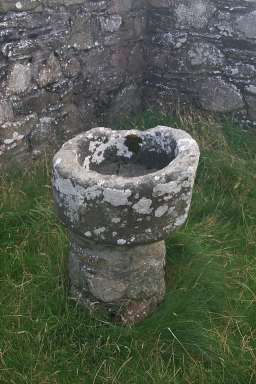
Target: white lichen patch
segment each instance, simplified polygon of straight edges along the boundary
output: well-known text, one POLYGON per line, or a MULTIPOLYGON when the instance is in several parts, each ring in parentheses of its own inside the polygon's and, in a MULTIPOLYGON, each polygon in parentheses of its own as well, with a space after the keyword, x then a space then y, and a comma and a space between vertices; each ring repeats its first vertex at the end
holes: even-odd
POLYGON ((111 15, 113 16, 105 17, 100 17, 100 21, 101 29, 106 32, 115 32, 119 30, 122 24, 122 17, 118 15, 111 15))
POLYGON ((159 218, 163 216, 168 210, 168 205, 163 205, 159 207, 155 210, 155 217, 158 217, 159 218))
POLYGON ((173 207, 170 207, 168 211, 168 214, 171 215, 175 215, 176 211, 176 209, 173 205, 173 207))
POLYGON ((118 245, 124 245, 128 242, 124 239, 118 239, 117 242, 118 245))
POLYGON ((90 168, 90 164, 95 164, 99 165, 100 164, 106 160, 105 155, 107 150, 112 149, 110 150, 115 150, 116 154, 116 156, 124 157, 130 159, 133 155, 133 154, 128 148, 125 144, 125 138, 117 137, 118 136, 113 136, 109 138, 107 142, 102 142, 100 139, 96 140, 90 142, 89 151, 91 155, 86 157, 84 161, 84 166, 88 171, 90 168))
POLYGON ((113 218, 112 218, 111 222, 115 224, 120 223, 121 222, 121 218, 117 217, 113 218))
POLYGON ((69 219, 73 224, 79 221, 79 207, 83 204, 84 200, 84 191, 82 187, 78 185, 73 185, 70 179, 66 179, 56 175, 54 185, 59 194, 60 202, 66 210, 66 214, 69 219))
POLYGON ((106 228, 105 227, 102 227, 94 229, 94 231, 93 231, 95 235, 99 236, 100 235, 105 232, 106 228))
POLYGON ((190 200, 189 202, 185 208, 184 212, 183 214, 178 216, 175 221, 175 226, 179 227, 183 225, 186 222, 188 215, 190 207, 190 200))
POLYGON ((132 194, 132 193, 129 189, 125 190, 120 190, 116 189, 106 188, 103 193, 104 199, 104 201, 108 202, 110 204, 115 207, 130 205, 128 199, 132 194))
POLYGON ((150 199, 145 198, 141 198, 137 203, 132 206, 133 210, 140 214, 146 215, 151 213, 153 209, 152 207, 151 209, 152 204, 152 200, 150 199))
POLYGON ((89 231, 88 231, 84 233, 85 236, 89 238, 90 237, 92 237, 92 233, 89 231))
POLYGON ((163 184, 159 184, 153 188, 153 196, 156 197, 160 197, 166 195, 165 198, 166 201, 170 199, 173 195, 178 193, 181 191, 182 185, 176 181, 171 181, 171 182, 163 184))
POLYGON ((187 215, 186 213, 178 217, 175 221, 175 226, 179 227, 183 225, 186 221, 187 219, 187 215))
POLYGON ((136 237, 135 236, 131 236, 131 237, 128 242, 129 244, 134 243, 134 242, 136 239, 136 237))
POLYGON ((85 190, 85 196, 88 201, 93 200, 94 200, 101 197, 102 195, 102 189, 100 189, 97 185, 93 185, 95 186, 89 187, 85 190))

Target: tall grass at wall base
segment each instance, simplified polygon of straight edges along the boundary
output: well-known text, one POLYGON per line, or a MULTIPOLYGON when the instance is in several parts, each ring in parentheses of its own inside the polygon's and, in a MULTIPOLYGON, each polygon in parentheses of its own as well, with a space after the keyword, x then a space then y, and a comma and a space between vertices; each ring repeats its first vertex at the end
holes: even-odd
POLYGON ((38 162, 27 171, 14 170, 1 176, 0 193, 0 371, 0 383, 7 384, 79 384, 143 384, 147 383, 162 384, 204 383, 247 384, 256 382, 256 200, 256 166, 255 159, 256 133, 244 131, 230 120, 216 120, 208 116, 188 115, 172 118, 147 111, 129 123, 132 128, 146 129, 158 124, 170 125, 188 130, 200 142, 201 158, 189 218, 184 228, 167 240, 167 266, 166 270, 167 292, 165 300, 154 315, 138 326, 126 328, 114 325, 104 318, 93 318, 73 301, 68 288, 67 263, 69 242, 66 231, 57 220, 52 204, 49 161, 38 162))

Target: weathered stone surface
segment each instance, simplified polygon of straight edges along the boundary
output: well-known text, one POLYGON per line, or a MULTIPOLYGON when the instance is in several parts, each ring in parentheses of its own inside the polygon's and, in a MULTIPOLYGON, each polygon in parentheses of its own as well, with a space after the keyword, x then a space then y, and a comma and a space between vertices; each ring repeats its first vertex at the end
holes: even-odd
POLYGON ((1 154, 4 154, 11 150, 15 150, 15 153, 23 156, 24 152, 29 152, 30 151, 28 138, 38 122, 37 116, 33 114, 34 115, 29 115, 25 117, 15 121, 8 121, 0 126, 0 150, 1 154), (18 152, 16 151, 18 147, 18 152))
POLYGON ((243 37, 256 40, 256 21, 255 23, 256 17, 256 11, 254 11, 247 14, 241 16, 236 19, 236 26, 237 30, 241 33, 243 37))
MULTIPOLYGON (((241 0, 109 0, 97 1, 75 0, 1 0, 0 5, 0 74, 1 102, 13 109, 0 108, 0 122, 17 121, 32 114, 37 114, 38 119, 47 118, 57 120, 54 132, 58 138, 56 145, 66 140, 71 134, 95 125, 110 123, 124 115, 136 112, 145 107, 158 107, 169 113, 180 107, 205 105, 203 99, 216 99, 208 105, 210 110, 228 112, 251 124, 256 124, 250 101, 246 102, 247 95, 253 95, 249 88, 255 86, 256 68, 256 2, 241 0), (199 84, 207 84, 214 87, 200 96, 199 84), (72 117, 66 118, 69 109, 72 117), (225 107, 221 105, 223 101, 228 103, 225 107), (217 92, 216 84, 221 86, 217 92)), ((37 152, 37 139, 30 153, 37 152)), ((0 164, 6 158, 1 155, 0 164)), ((19 156, 14 150, 13 156, 19 156)))
POLYGON ((69 267, 72 295, 82 304, 93 310, 104 308, 108 313, 115 317, 115 321, 120 321, 124 324, 133 324, 143 320, 147 316, 154 311, 157 305, 163 301, 165 292, 164 265, 165 267, 165 246, 164 242, 159 242, 147 245, 143 245, 135 247, 108 247, 86 241, 72 234, 71 239, 71 249, 69 261, 69 267))
MULTIPOLYGON (((38 122, 28 136, 31 155, 49 147, 51 143, 58 145, 77 133, 104 119, 110 121, 113 116, 118 117, 119 111, 118 103, 122 104, 121 110, 132 111, 140 108, 144 69, 143 52, 143 42, 146 26, 146 8, 142 1, 136 2, 132 0, 102 1, 70 0, 22 0, 18 1, 2 0, 0 4, 0 82, 2 98, 0 109, 0 124, 10 121, 19 121, 32 114, 36 114, 38 122), (129 105, 125 108, 126 100, 129 105)), ((9 145, 3 153, 10 152, 9 160, 13 149, 9 145)), ((12 140, 12 128, 7 139, 12 140)), ((13 156, 19 156, 19 152, 13 151, 13 156)), ((1 156, 0 162, 5 161, 5 157, 1 156)))
POLYGON ((248 95, 246 95, 245 100, 247 104, 248 108, 249 118, 250 118, 255 121, 256 121, 256 93, 254 96, 248 95))
POLYGON ((200 43, 196 43, 191 46, 188 52, 188 54, 189 60, 192 66, 195 67, 203 66, 208 69, 213 68, 217 68, 223 65, 224 63, 224 55, 215 45, 207 43, 201 42, 200 43))
POLYGON ((15 64, 12 69, 9 78, 7 88, 11 95, 12 94, 18 94, 22 93, 29 92, 32 86, 32 72, 31 65, 29 64, 25 65, 19 64, 15 64))
POLYGON ((160 126, 146 132, 132 131, 113 131, 103 128, 96 128, 78 136, 65 144, 55 157, 54 185, 55 197, 61 218, 71 227, 73 231, 92 240, 100 242, 106 242, 116 245, 148 243, 164 239, 171 232, 183 225, 187 217, 199 154, 198 146, 190 136, 183 131, 160 126), (72 173, 72 183, 70 179, 72 173), (74 201, 74 196, 78 196, 74 201))
POLYGON ((147 317, 163 299, 165 291, 164 273, 165 259, 165 245, 163 241, 166 237, 184 224, 188 215, 199 157, 199 148, 195 141, 184 131, 162 126, 142 132, 134 130, 130 131, 113 131, 107 128, 96 128, 79 135, 65 143, 53 159, 53 186, 54 198, 60 219, 65 223, 71 233, 70 276, 73 293, 77 299, 91 309, 98 307, 109 310, 118 320, 125 324, 133 324, 147 317))
POLYGON ((249 88, 255 83, 256 57, 256 1, 230 0, 223 1, 215 0, 171 0, 150 0, 150 9, 148 15, 148 36, 145 52, 145 60, 148 65, 146 73, 146 86, 144 92, 144 99, 147 106, 152 107, 158 105, 164 111, 174 111, 178 101, 178 105, 184 107, 189 105, 202 106, 207 110, 231 113, 249 123, 255 121, 249 102, 243 103, 249 88))
POLYGON ((43 88, 57 81, 61 78, 62 74, 60 65, 58 60, 54 54, 51 54, 49 58, 40 70, 38 76, 38 80, 37 80, 40 87, 43 88))
POLYGON ((0 125, 6 122, 11 121, 12 121, 14 117, 12 105, 9 103, 5 101, 0 101, 0 125))
POLYGON ((122 17, 118 15, 111 15, 113 16, 101 17, 100 18, 100 22, 102 31, 109 32, 115 32, 119 30, 122 24, 122 17))
POLYGON ((237 88, 233 84, 228 84, 221 79, 217 78, 209 79, 200 84, 199 93, 199 99, 201 104, 204 109, 216 112, 230 112, 238 110, 244 108, 244 103, 241 94, 237 88))
POLYGON ((192 0, 194 1, 186 0, 180 0, 175 7, 176 21, 179 27, 186 28, 193 28, 198 29, 202 28, 206 26, 210 17, 213 15, 216 10, 214 3, 206 0, 192 0))

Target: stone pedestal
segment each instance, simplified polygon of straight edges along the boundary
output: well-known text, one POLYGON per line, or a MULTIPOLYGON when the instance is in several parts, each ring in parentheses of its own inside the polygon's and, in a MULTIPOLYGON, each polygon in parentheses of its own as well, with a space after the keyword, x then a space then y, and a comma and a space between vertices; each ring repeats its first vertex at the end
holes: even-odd
POLYGON ((106 310, 117 320, 125 324, 133 324, 140 321, 150 314, 163 299, 165 291, 164 273, 165 257, 165 248, 164 239, 179 228, 185 223, 189 211, 193 187, 199 156, 199 150, 197 144, 186 132, 168 127, 159 126, 146 131, 113 131, 107 128, 96 128, 84 133, 65 143, 54 159, 53 176, 53 186, 54 198, 59 216, 71 234, 71 249, 69 266, 72 294, 83 304, 92 310, 99 308, 106 310))
POLYGON ((110 245, 108 246, 90 242, 72 233, 71 238, 71 248, 69 262, 69 270, 72 293, 75 298, 81 303, 93 311, 98 309, 105 310, 117 321, 126 324, 133 324, 142 320, 153 311, 160 302, 164 299, 165 287, 164 271, 166 250, 164 241, 139 246, 123 247, 110 245))

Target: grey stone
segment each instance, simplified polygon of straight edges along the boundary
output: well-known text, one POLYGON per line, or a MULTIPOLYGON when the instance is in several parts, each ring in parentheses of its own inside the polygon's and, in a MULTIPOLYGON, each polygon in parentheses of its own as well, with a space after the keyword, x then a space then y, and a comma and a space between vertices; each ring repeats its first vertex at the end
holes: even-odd
POLYGON ((70 259, 70 272, 71 282, 78 297, 87 305, 97 302, 99 306, 103 304, 115 312, 124 323, 132 323, 140 320, 150 313, 163 298, 165 289, 164 278, 165 249, 163 241, 168 235, 182 226, 186 221, 190 206, 194 181, 199 158, 199 150, 197 144, 185 131, 159 126, 147 131, 115 131, 105 128, 96 128, 79 135, 67 142, 55 156, 53 163, 53 183, 54 197, 59 216, 71 232, 72 247, 70 259))
POLYGON ((201 42, 200 43, 196 43, 191 46, 188 52, 188 55, 191 65, 195 67, 202 66, 204 66, 208 68, 213 68, 220 67, 224 62, 224 56, 220 50, 215 46, 212 44, 201 42))
POLYGON ((67 45, 68 48, 72 47, 78 50, 88 50, 99 45, 98 41, 95 38, 95 24, 93 20, 89 18, 82 14, 75 17, 73 21, 70 37, 68 38, 67 45))
POLYGON ((45 87, 57 81, 62 77, 62 73, 59 61, 58 60, 54 54, 52 53, 45 64, 42 67, 39 72, 38 76, 38 80, 37 80, 40 87, 45 87))
POLYGON ((31 64, 21 65, 23 64, 15 64, 12 69, 9 77, 8 84, 8 90, 10 94, 18 94, 28 92, 31 90, 32 84, 32 71, 31 64))
MULTIPOLYGON (((245 100, 248 95, 253 96, 256 71, 256 40, 255 24, 256 2, 240 0, 115 0, 107 1, 63 0, 1 0, 0 5, 0 38, 1 42, 0 73, 1 101, 13 109, 13 113, 4 108, 0 110, 0 121, 20 120, 34 113, 40 118, 48 117, 56 121, 55 129, 48 132, 53 135, 52 141, 57 146, 76 133, 94 126, 115 122, 123 116, 135 113, 146 107, 159 108, 164 112, 173 113, 177 108, 202 105, 211 111, 228 112, 251 125, 255 124, 251 104, 245 100), (204 88, 201 95, 201 84, 204 88)), ((39 135, 38 140, 34 137, 30 153, 42 153, 41 146, 49 147, 47 135, 41 135, 40 129, 34 131, 39 135)), ((8 162, 11 155, 11 148, 8 159, 1 155, 1 162, 8 162)), ((19 152, 14 151, 12 155, 18 158, 19 152)), ((13 130, 10 126, 10 138, 13 130)))
POLYGON ((199 97, 200 102, 203 108, 210 111, 217 112, 230 112, 238 110, 243 108, 244 104, 243 99, 238 89, 234 85, 226 83, 225 81, 219 78, 213 78, 205 81, 200 84, 199 97))
POLYGON ((0 101, 0 125, 6 122, 11 121, 14 119, 13 109, 11 103, 10 103, 6 101, 0 101))
POLYGON ((183 0, 178 2, 175 8, 175 12, 177 20, 177 24, 181 27, 187 28, 189 27, 197 29, 202 28, 206 26, 210 17, 214 14, 216 8, 212 2, 204 0, 183 0))
POLYGON ((42 2, 41 0, 21 0, 17 1, 13 0, 1 0, 0 5, 0 12, 5 12, 13 10, 15 11, 19 11, 30 10, 39 6, 42 2))
POLYGON ((17 153, 17 148, 19 148, 18 154, 23 156, 24 151, 28 151, 28 145, 27 138, 32 131, 35 127, 38 121, 37 116, 35 115, 27 115, 29 116, 12 121, 8 121, 1 125, 0 132, 1 154, 4 154, 15 149, 15 153, 17 153))
POLYGON ((123 247, 105 246, 87 241, 75 235, 72 235, 70 258, 69 259, 69 268, 72 287, 72 292, 77 300, 91 310, 102 308, 109 312, 115 316, 115 320, 120 321, 124 324, 133 324, 141 321, 153 311, 159 303, 163 300, 165 292, 165 281, 164 277, 165 255, 166 251, 164 242, 160 242, 147 245, 142 245, 134 247, 123 247))
POLYGON ((122 24, 122 17, 118 15, 111 15, 113 16, 104 17, 100 17, 100 22, 102 30, 106 32, 115 32, 119 30, 122 24))
POLYGON ((71 77, 75 77, 79 75, 81 71, 81 67, 80 63, 78 59, 74 57, 70 57, 63 65, 63 71, 65 74, 67 76, 73 78, 71 77))
POLYGON ((252 12, 244 15, 237 18, 236 22, 236 26, 237 30, 241 33, 243 37, 250 39, 255 39, 256 41, 256 10, 252 12))
POLYGON ((247 85, 246 90, 247 92, 253 95, 256 95, 256 83, 255 85, 253 84, 252 84, 248 86, 247 85))
POLYGON ((37 122, 37 123, 34 128, 30 133, 29 138, 30 144, 32 147, 41 146, 41 145, 45 146, 49 145, 54 146, 54 142, 56 141, 56 134, 55 130, 57 123, 57 122, 54 118, 46 116, 42 117, 37 122))
POLYGON ((254 96, 248 95, 245 96, 245 100, 247 104, 248 108, 248 115, 249 119, 256 121, 256 93, 254 96))
POLYGON ((163 111, 172 111, 181 105, 184 108, 191 105, 196 107, 203 105, 205 109, 213 111, 230 113, 253 125, 253 114, 248 112, 249 105, 243 102, 250 86, 254 84, 255 74, 255 42, 256 38, 255 25, 256 2, 239 0, 234 2, 213 0, 207 1, 174 0, 170 3, 166 0, 150 0, 150 5, 156 8, 148 11, 148 34, 151 42, 147 45, 145 61, 148 66, 145 74, 146 78, 143 99, 150 108, 154 108, 157 104, 163 111), (222 78, 223 81, 210 79, 222 78), (204 89, 201 95, 201 85, 204 89))

